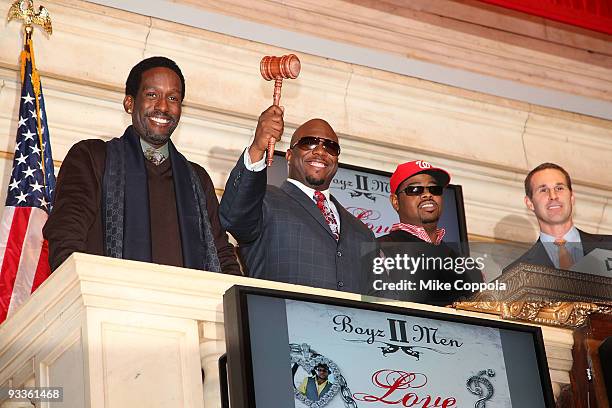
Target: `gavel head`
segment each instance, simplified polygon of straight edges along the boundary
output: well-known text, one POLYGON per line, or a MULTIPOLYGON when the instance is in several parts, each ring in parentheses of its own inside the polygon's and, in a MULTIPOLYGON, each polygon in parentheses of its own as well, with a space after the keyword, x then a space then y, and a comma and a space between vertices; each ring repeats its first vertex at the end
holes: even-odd
POLYGON ((293 54, 289 54, 280 57, 272 56, 267 56, 263 57, 260 63, 260 68, 261 74, 265 80, 288 79, 295 79, 299 75, 301 66, 300 62, 297 56, 293 54))

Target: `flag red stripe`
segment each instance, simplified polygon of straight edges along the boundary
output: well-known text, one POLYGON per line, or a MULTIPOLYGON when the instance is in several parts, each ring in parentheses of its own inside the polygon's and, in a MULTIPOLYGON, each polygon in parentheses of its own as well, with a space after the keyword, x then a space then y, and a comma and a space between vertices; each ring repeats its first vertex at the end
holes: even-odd
POLYGON ((30 297, 37 267, 40 262, 40 256, 44 240, 42 234, 42 229, 48 217, 47 213, 39 208, 33 207, 31 211, 25 238, 23 243, 19 265, 15 279, 7 316, 8 317, 24 303, 30 297))
POLYGON ((33 293, 46 279, 50 274, 50 268, 48 260, 48 245, 47 240, 44 240, 42 246, 38 264, 32 285, 31 293, 33 293))
POLYGON ((31 211, 31 207, 15 207, 13 212, 10 231, 0 273, 0 322, 4 320, 8 311, 11 297, 21 256, 23 245, 31 211))

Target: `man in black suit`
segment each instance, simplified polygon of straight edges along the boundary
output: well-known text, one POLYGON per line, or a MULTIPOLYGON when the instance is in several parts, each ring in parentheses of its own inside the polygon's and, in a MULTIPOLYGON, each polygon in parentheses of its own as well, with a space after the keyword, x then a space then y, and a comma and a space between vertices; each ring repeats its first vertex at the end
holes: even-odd
POLYGON ((551 163, 543 163, 530 171, 525 180, 525 204, 536 216, 540 230, 539 240, 524 254, 507 268, 519 262, 542 265, 559 269, 569 269, 587 254, 596 248, 612 249, 612 236, 591 234, 582 231, 576 228, 573 223, 572 213, 575 199, 569 174, 561 166, 551 163))
POLYGON ((464 283, 483 283, 482 274, 471 258, 462 258, 452 249, 442 241, 445 234, 444 228, 439 228, 438 224, 443 208, 443 191, 450 181, 450 175, 445 170, 433 166, 425 161, 419 160, 400 164, 391 177, 390 182, 391 193, 390 200, 393 207, 398 213, 400 222, 393 225, 390 233, 377 239, 385 257, 401 260, 400 264, 391 269, 383 279, 391 282, 410 281, 410 286, 400 291, 387 291, 382 293, 382 297, 391 297, 401 300, 442 305, 449 304, 471 293, 462 289, 464 283), (434 281, 446 284, 443 290, 440 286, 432 287, 425 283, 434 281), (413 260, 421 263, 415 265, 413 260))
POLYGON ((357 293, 365 293, 362 258, 363 246, 374 241, 373 233, 361 222, 345 210, 329 192, 329 186, 337 170, 340 151, 337 135, 329 124, 321 119, 312 119, 301 125, 294 133, 286 157, 289 169, 288 178, 279 188, 267 184, 265 158, 269 139, 279 140, 284 130, 283 110, 276 106, 272 106, 260 115, 253 143, 243 154, 230 174, 220 206, 221 224, 238 240, 242 257, 245 262, 248 276, 265 279, 357 293))

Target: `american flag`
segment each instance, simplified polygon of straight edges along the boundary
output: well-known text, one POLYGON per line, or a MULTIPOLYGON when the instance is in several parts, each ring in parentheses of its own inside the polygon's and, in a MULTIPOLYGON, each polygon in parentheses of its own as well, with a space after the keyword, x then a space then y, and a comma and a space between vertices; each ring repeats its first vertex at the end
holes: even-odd
POLYGON ((45 108, 40 79, 34 63, 32 43, 30 39, 21 55, 22 87, 14 157, 5 208, 0 223, 0 323, 27 300, 32 292, 50 275, 47 242, 43 239, 42 230, 51 209, 52 195, 55 185, 54 170, 45 108))

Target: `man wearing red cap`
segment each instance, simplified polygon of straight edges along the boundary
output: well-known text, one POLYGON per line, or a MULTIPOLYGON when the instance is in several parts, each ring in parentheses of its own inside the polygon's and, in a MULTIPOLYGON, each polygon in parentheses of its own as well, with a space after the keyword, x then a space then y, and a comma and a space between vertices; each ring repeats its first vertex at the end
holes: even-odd
POLYGON ((455 288, 455 281, 472 282, 482 282, 482 274, 478 271, 466 271, 462 269, 460 273, 456 273, 453 261, 459 257, 451 248, 442 242, 445 232, 444 228, 439 228, 438 224, 443 208, 443 191, 450 181, 450 173, 423 160, 419 160, 400 164, 390 179, 391 194, 390 200, 393 207, 399 214, 400 221, 392 226, 390 233, 378 239, 385 257, 402 258, 409 257, 421 262, 418 267, 408 263, 413 266, 412 270, 396 270, 393 280, 408 279, 414 282, 413 290, 403 291, 399 297, 404 300, 435 304, 450 304, 465 293, 455 288), (428 281, 450 283, 451 290, 440 290, 438 286, 421 285, 428 281))

